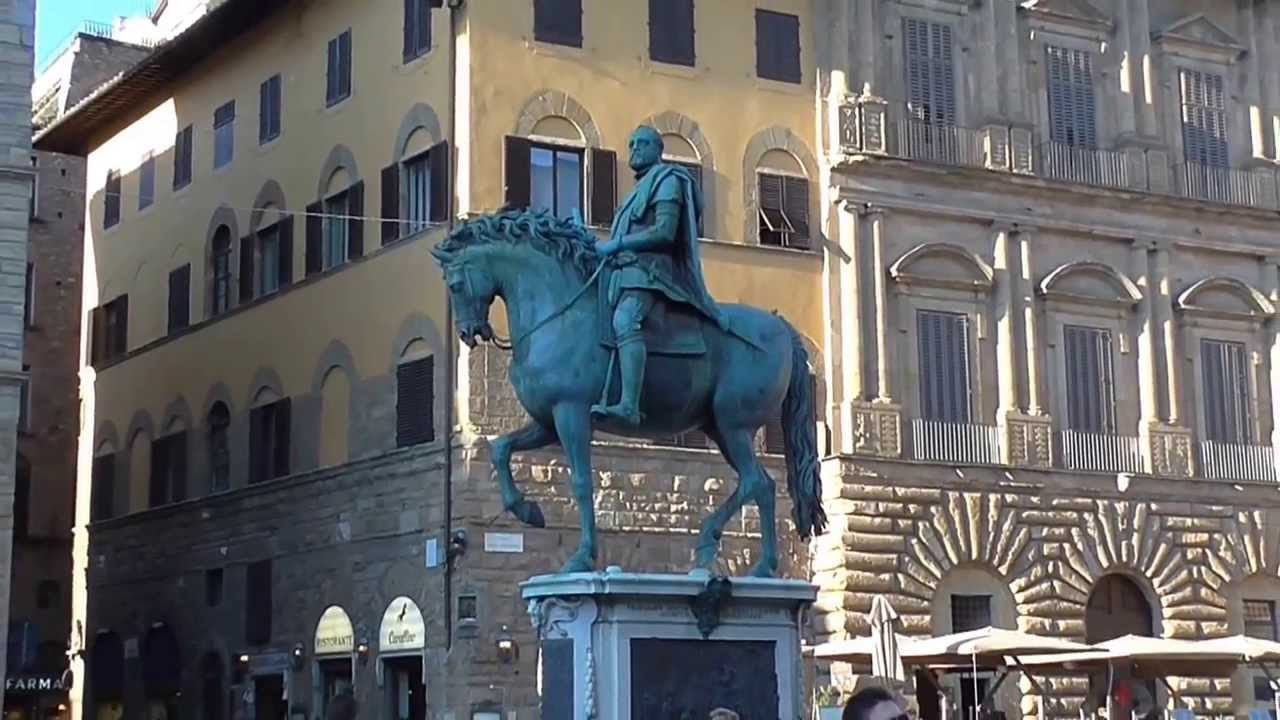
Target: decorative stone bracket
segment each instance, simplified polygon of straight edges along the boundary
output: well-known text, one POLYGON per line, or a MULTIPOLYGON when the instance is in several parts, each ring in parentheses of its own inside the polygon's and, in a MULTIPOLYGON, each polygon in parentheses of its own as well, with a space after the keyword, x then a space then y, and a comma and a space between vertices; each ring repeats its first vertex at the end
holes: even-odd
POLYGON ((1006 411, 999 414, 998 423, 1001 433, 1002 460, 1007 464, 1013 466, 1041 468, 1049 468, 1053 467, 1052 446, 1052 418, 1046 415, 1028 415, 1015 412, 1006 411))
POLYGON ((864 402, 859 401, 846 404, 844 411, 852 439, 852 453, 887 458, 900 458, 902 453, 901 429, 902 421, 902 411, 900 405, 878 402, 864 402))
POLYGON ((1192 445, 1192 434, 1190 429, 1160 424, 1150 424, 1140 427, 1142 449, 1147 470, 1157 476, 1186 478, 1194 475, 1194 467, 1192 445))

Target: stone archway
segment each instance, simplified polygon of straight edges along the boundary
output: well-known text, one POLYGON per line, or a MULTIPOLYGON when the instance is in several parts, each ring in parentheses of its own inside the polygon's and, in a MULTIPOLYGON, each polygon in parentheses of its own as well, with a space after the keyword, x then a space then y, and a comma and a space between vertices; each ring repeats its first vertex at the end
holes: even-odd
MULTIPOLYGON (((1099 578, 1088 598, 1085 622, 1086 643, 1095 644, 1127 635, 1156 636, 1153 609, 1142 590, 1134 581, 1123 575, 1112 573, 1099 578)), ((1160 702, 1155 681, 1132 680, 1119 676, 1111 680, 1095 675, 1090 682, 1090 697, 1103 704, 1107 702, 1107 687, 1112 688, 1111 700, 1119 717, 1130 717, 1143 690, 1149 695, 1152 708, 1144 717, 1148 720, 1159 715, 1160 702)))

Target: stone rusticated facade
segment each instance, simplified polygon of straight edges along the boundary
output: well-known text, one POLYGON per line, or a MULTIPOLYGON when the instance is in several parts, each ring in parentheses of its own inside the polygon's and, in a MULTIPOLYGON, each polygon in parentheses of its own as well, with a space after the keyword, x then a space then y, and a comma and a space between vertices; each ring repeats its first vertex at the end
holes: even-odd
MULTIPOLYGON (((934 633, 936 591, 953 571, 963 568, 984 570, 1013 594, 1018 629, 1084 641, 1086 604, 1097 581, 1106 574, 1121 573, 1142 587, 1157 617, 1156 631, 1168 637, 1193 639, 1239 632, 1239 608, 1231 608, 1231 588, 1254 576, 1275 576, 1280 562, 1280 500, 1268 489, 1252 487, 1225 494, 1219 484, 1139 478, 1122 493, 1113 478, 1057 472, 945 467, 833 458, 824 466, 832 528, 814 547, 814 581, 820 585, 818 634, 833 637, 868 634, 867 612, 874 594, 885 594, 902 617, 903 630, 910 634, 934 633)), ((1229 682, 1184 679, 1173 684, 1199 711, 1232 712, 1229 682)), ((1083 679, 1055 679, 1051 711, 1073 717, 1086 689, 1083 679)), ((1024 711, 1034 713, 1034 699, 1024 699, 1024 711)), ((1034 698, 1032 688, 1026 684, 1023 698, 1034 698)))

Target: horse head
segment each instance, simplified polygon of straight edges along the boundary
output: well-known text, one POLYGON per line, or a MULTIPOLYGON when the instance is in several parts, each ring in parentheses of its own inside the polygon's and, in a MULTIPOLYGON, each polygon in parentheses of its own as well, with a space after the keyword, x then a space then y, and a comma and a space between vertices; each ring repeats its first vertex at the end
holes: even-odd
POLYGON ((492 341, 495 335, 489 320, 489 311, 498 291, 497 283, 492 273, 481 260, 480 254, 467 247, 452 249, 443 244, 431 250, 433 256, 441 266, 453 309, 460 339, 470 347, 475 347, 478 341, 492 341))

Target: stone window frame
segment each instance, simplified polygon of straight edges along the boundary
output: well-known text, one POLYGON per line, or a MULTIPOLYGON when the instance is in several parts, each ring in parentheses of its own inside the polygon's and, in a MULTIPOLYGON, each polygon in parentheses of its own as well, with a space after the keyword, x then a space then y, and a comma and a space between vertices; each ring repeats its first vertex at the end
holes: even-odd
POLYGON ((1211 59, 1174 52, 1156 42, 1152 49, 1161 48, 1156 55, 1156 114, 1162 114, 1167 134, 1165 140, 1175 156, 1175 165, 1186 161, 1182 112, 1181 71, 1186 70, 1221 76, 1223 80, 1223 95, 1225 103, 1228 168, 1236 169, 1251 153, 1252 142, 1248 124, 1249 110, 1234 100, 1240 91, 1239 84, 1234 77, 1234 63, 1221 59, 1211 59))
MULTIPOLYGON (((929 604, 930 626, 934 636, 953 632, 951 612, 951 596, 956 595, 988 595, 991 600, 991 620, 995 627, 1017 630, 1019 616, 1017 600, 1008 583, 995 568, 979 563, 967 563, 948 568, 935 588, 929 604)), ((996 694, 996 701, 1005 705, 1005 711, 1017 709, 1022 693, 1015 684, 1005 684, 996 694)), ((960 683, 965 679, 953 675, 944 681, 943 686, 951 691, 958 702, 960 695, 960 683)), ((995 672, 979 670, 977 678, 990 680, 994 678, 995 672)))
MULTIPOLYGON (((579 153, 581 170, 580 197, 580 213, 584 223, 591 225, 595 223, 591 210, 595 185, 594 150, 608 150, 598 126, 587 108, 572 96, 558 90, 544 89, 532 94, 518 113, 512 135, 524 138, 535 145, 553 150, 562 149, 579 153), (542 135, 534 132, 540 122, 553 118, 561 118, 577 128, 580 137, 576 140, 557 136, 542 135)), ((613 202, 615 213, 617 209, 618 177, 613 182, 615 194, 613 202)))
POLYGON ((136 514, 150 509, 149 497, 150 489, 150 466, 152 446, 157 438, 156 428, 150 413, 144 409, 140 409, 135 412, 126 431, 122 462, 117 464, 117 499, 120 494, 120 478, 124 478, 125 503, 121 512, 121 506, 117 506, 117 517, 136 514), (144 443, 148 472, 140 477, 135 478, 134 455, 136 442, 144 443))
POLYGON ((237 272, 239 267, 238 261, 240 232, 238 219, 235 211, 225 204, 217 207, 211 215, 206 231, 204 261, 205 268, 204 275, 205 290, 203 294, 203 317, 207 320, 229 313, 237 306, 239 297, 237 272), (215 313, 216 302, 215 253, 215 241, 218 229, 225 226, 229 233, 230 248, 228 254, 228 294, 226 307, 223 311, 215 313))
MULTIPOLYGON (((294 281, 291 276, 290 283, 277 283, 276 288, 270 292, 265 293, 260 290, 264 275, 261 248, 258 235, 265 230, 280 230, 285 219, 291 216, 283 189, 277 181, 269 179, 263 183, 254 200, 248 224, 248 235, 253 237, 252 245, 254 254, 254 282, 253 301, 255 302, 267 297, 274 297, 294 281), (274 215, 274 219, 267 223, 268 213, 274 215)), ((277 236, 277 248, 283 239, 277 236)), ((234 267, 238 270, 240 266, 238 262, 234 267)), ((296 227, 291 230, 296 236, 296 227)), ((238 250, 243 249, 243 245, 239 244, 238 250)), ((289 261, 292 269, 292 256, 289 261)), ((289 248, 292 252, 292 241, 289 248)))
POLYGON ((450 350, 434 321, 425 314, 415 313, 403 320, 390 354, 390 362, 387 370, 390 380, 390 420, 387 438, 384 445, 389 451, 397 449, 396 425, 397 421, 396 402, 398 396, 397 371, 402 363, 429 356, 434 358, 433 367, 434 400, 432 414, 434 431, 434 440, 413 447, 420 448, 442 448, 453 430, 445 424, 446 403, 455 402, 447 374, 447 362, 443 361, 450 350), (425 348, 425 352, 406 354, 415 342, 421 342, 425 348))
POLYGON ((1184 411, 1185 418, 1194 418, 1195 438, 1206 439, 1204 407, 1203 369, 1200 350, 1202 339, 1243 343, 1250 369, 1248 374, 1251 442, 1252 446, 1269 445, 1273 429, 1272 408, 1277 399, 1271 397, 1268 370, 1269 347, 1266 328, 1268 320, 1276 315, 1275 307, 1260 291, 1244 281, 1228 276, 1215 276, 1196 281, 1176 296, 1174 321, 1180 359, 1187 367, 1183 381, 1181 402, 1184 409, 1190 407, 1194 414, 1184 411), (1201 292, 1223 288, 1238 295, 1243 309, 1239 311, 1213 309, 1195 304, 1196 296, 1201 292))
POLYGON ((895 384, 906 418, 922 418, 919 383, 910 384, 910 372, 917 372, 920 349, 917 328, 917 313, 922 310, 966 315, 971 329, 969 335, 970 367, 970 424, 996 426, 997 397, 994 388, 987 388, 983 380, 987 367, 996 368, 995 343, 989 332, 993 325, 991 295, 994 285, 994 270, 984 259, 961 245, 943 242, 919 244, 901 255, 887 270, 893 283, 887 312, 896 317, 898 340, 890 339, 890 355, 908 352, 907 362, 892 363, 899 375, 895 384), (970 264, 976 277, 967 281, 910 272, 911 264, 936 254, 948 255, 970 264))
POLYGON ((1028 40, 1024 55, 1036 83, 1027 89, 1027 95, 1034 91, 1033 108, 1037 116, 1034 123, 1037 144, 1047 142, 1051 132, 1052 117, 1049 99, 1047 48, 1051 46, 1089 53, 1092 69, 1092 86, 1095 103, 1094 120, 1098 150, 1111 147, 1119 129, 1114 124, 1115 116, 1108 107, 1114 104, 1116 95, 1110 81, 1119 71, 1112 59, 1112 53, 1103 52, 1100 46, 1108 41, 1109 36, 1086 30, 1076 31, 1073 25, 1051 22, 1034 22, 1039 31, 1028 40))
POLYGON ((650 126, 663 135, 674 135, 680 137, 690 144, 697 154, 697 158, 686 158, 664 155, 664 160, 679 162, 692 161, 702 167, 701 178, 704 203, 703 214, 703 224, 699 234, 703 237, 714 237, 717 228, 715 222, 718 205, 716 161, 711 144, 699 124, 690 117, 675 111, 666 111, 646 118, 641 124, 650 126))
MULTIPOLYGON (((368 215, 369 200, 365 178, 360 169, 354 153, 346 145, 336 144, 329 152, 319 171, 314 202, 307 206, 309 212, 315 212, 317 208, 323 215, 328 202, 344 194, 347 205, 347 215, 351 214, 351 195, 353 188, 360 184, 362 205, 359 215, 368 215), (348 182, 344 188, 334 189, 333 180, 339 172, 346 173, 348 182)), ((351 257, 352 249, 351 229, 348 220, 346 259, 326 267, 323 262, 329 218, 322 215, 320 232, 321 254, 319 272, 307 272, 307 239, 308 234, 306 218, 303 223, 303 279, 336 271, 360 257, 351 257)), ((364 253, 364 245, 368 240, 366 227, 361 237, 361 258, 364 253)), ((297 227, 293 232, 297 236, 297 227)))
POLYGON ((810 253, 820 251, 825 243, 825 236, 822 230, 820 206, 822 191, 818 186, 819 168, 814 156, 801 137, 788 128, 775 126, 760 131, 749 140, 744 153, 743 172, 743 229, 742 244, 771 249, 810 253), (803 171, 809 186, 809 217, 810 235, 808 248, 776 248, 761 245, 758 240, 760 204, 758 175, 761 162, 766 154, 775 149, 792 155, 803 171))
POLYGON ((409 188, 407 164, 425 155, 445 139, 443 135, 439 118, 432 106, 426 103, 417 103, 403 116, 391 150, 391 156, 399 170, 398 219, 401 230, 397 233, 397 241, 420 234, 430 229, 431 222, 427 222, 427 228, 414 232, 408 232, 409 188), (427 149, 410 154, 407 149, 409 141, 419 131, 425 132, 429 139, 427 149))
POLYGON ((888 66, 879 76, 891 78, 884 94, 901 99, 896 108, 890 108, 889 119, 905 117, 907 92, 904 29, 904 20, 909 18, 950 26, 952 33, 952 59, 954 78, 955 128, 968 128, 971 124, 968 118, 978 109, 969 94, 967 80, 971 74, 969 55, 964 49, 968 35, 965 31, 964 20, 969 11, 970 3, 959 0, 914 0, 910 4, 900 1, 885 4, 882 29, 888 49, 888 66))
MULTIPOLYGON (((1064 343, 1064 326, 1075 325, 1108 330, 1113 337, 1113 386, 1139 388, 1140 371, 1136 348, 1137 335, 1133 330, 1136 306, 1142 300, 1142 292, 1130 278, 1106 264, 1086 261, 1063 264, 1046 274, 1036 286, 1036 294, 1041 297, 1046 329, 1045 342, 1052 374, 1049 380, 1049 410, 1057 432, 1069 430, 1064 343), (1079 294, 1056 288, 1059 283, 1069 277, 1077 274, 1087 274, 1104 280, 1116 293, 1111 297, 1079 294)), ((1139 404, 1122 402, 1116 397, 1115 420, 1117 436, 1137 437, 1140 418, 1139 404)))

